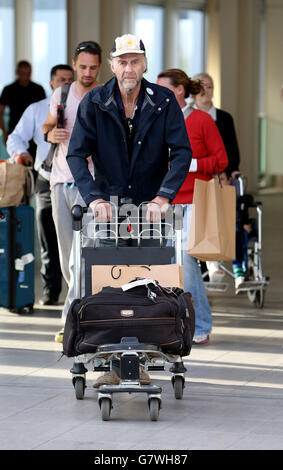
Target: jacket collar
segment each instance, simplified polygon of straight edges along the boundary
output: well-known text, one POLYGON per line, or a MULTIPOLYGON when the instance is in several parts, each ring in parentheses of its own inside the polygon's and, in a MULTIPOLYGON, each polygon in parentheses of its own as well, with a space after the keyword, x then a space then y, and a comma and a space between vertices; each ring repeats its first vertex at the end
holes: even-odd
MULTIPOLYGON (((142 79, 145 92, 144 95, 144 99, 142 107, 139 126, 135 137, 135 141, 142 140, 150 127, 153 119, 155 119, 163 107, 162 102, 165 102, 166 106, 172 97, 174 98, 173 92, 168 89, 149 82, 144 78, 142 79)), ((92 90, 90 93, 90 100, 94 103, 98 104, 103 110, 108 111, 121 127, 123 133, 124 131, 119 115, 116 103, 114 99, 116 78, 114 77, 103 86, 92 90)), ((132 173, 141 148, 138 144, 134 149, 132 156, 130 167, 130 177, 132 173)))
MULTIPOLYGON (((116 107, 114 96, 115 90, 116 78, 114 77, 103 86, 92 90, 91 101, 98 103, 104 107, 109 108, 113 103, 116 107)), ((162 100, 167 98, 170 94, 166 88, 157 85, 149 82, 143 78, 142 80, 142 84, 145 90, 145 97, 143 107, 147 103, 153 107, 159 104, 162 100)))

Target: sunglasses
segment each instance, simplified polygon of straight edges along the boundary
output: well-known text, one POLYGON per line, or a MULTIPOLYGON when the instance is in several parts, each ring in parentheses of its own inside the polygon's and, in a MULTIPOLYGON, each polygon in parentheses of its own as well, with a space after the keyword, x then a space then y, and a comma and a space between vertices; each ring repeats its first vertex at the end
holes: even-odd
POLYGON ((77 47, 76 50, 78 52, 82 51, 86 49, 91 49, 97 51, 98 49, 97 45, 94 43, 90 42, 86 42, 82 44, 77 47))

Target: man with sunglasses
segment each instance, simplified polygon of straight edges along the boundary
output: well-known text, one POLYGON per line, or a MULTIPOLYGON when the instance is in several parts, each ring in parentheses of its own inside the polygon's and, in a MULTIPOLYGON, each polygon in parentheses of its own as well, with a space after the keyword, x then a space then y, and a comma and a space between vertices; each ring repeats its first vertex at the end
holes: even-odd
MULTIPOLYGON (((103 86, 90 92, 80 104, 68 151, 67 161, 80 192, 86 204, 90 206, 98 220, 111 220, 111 197, 115 197, 120 205, 131 204, 136 206, 148 200, 146 217, 148 222, 157 222, 160 216, 164 217, 169 205, 186 178, 190 165, 192 152, 184 123, 183 115, 173 93, 168 89, 149 82, 143 78, 147 65, 144 44, 136 35, 127 34, 115 39, 110 56, 110 64, 114 77, 103 86), (95 181, 91 176, 85 159, 91 155, 95 169, 95 181)), ((119 383, 119 363, 112 362, 112 370, 96 380, 94 387, 104 384, 119 383)), ((140 382, 146 385, 150 380, 149 376, 141 369, 140 382)))
MULTIPOLYGON (((69 261, 71 259, 72 243, 72 226, 71 209, 74 204, 84 204, 68 165, 66 159, 69 141, 71 136, 79 104, 85 95, 91 90, 101 85, 97 80, 98 74, 101 68, 101 47, 96 42, 90 41, 84 41, 77 46, 73 57, 72 66, 76 74, 76 79, 69 88, 66 104, 64 108, 64 127, 57 126, 57 112, 61 102, 62 87, 55 90, 50 102, 50 110, 42 129, 46 141, 57 145, 53 156, 50 180, 52 211, 57 236, 61 269, 64 278, 67 284, 68 290, 62 313, 62 322, 65 323, 66 316, 68 312, 70 304, 74 298, 74 289, 72 272, 72 267, 69 261)), ((63 329, 55 337, 55 341, 62 342, 63 336, 63 329)), ((92 175, 93 173, 93 166, 91 161, 89 161, 89 168, 92 175)))

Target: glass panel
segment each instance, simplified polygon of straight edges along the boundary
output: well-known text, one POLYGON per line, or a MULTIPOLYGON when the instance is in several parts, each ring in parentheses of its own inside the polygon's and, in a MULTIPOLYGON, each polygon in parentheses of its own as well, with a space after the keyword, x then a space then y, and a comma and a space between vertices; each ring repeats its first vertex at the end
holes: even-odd
POLYGON ((179 67, 187 73, 191 77, 197 73, 204 71, 204 12, 195 10, 180 10, 179 13, 178 38, 178 61, 179 67))
POLYGON ((1 69, 0 78, 0 94, 5 85, 9 84, 15 80, 15 67, 14 60, 15 62, 14 51, 15 46, 14 41, 14 0, 0 0, 0 71, 1 69))
POLYGON ((283 123, 273 118, 266 118, 265 127, 264 131, 266 136, 266 154, 268 157, 266 161, 265 166, 261 170, 266 172, 270 175, 283 175, 283 161, 282 157, 283 139, 283 123))
POLYGON ((50 77, 50 71, 53 66, 62 63, 66 63, 67 57, 67 23, 66 0, 33 0, 32 46, 33 81, 41 84, 45 89, 47 94, 51 92, 49 83, 50 77))
POLYGON ((140 5, 137 4, 135 26, 135 32, 142 40, 145 46, 148 63, 148 71, 143 75, 147 79, 155 84, 157 76, 163 68, 164 28, 164 8, 157 6, 140 5))

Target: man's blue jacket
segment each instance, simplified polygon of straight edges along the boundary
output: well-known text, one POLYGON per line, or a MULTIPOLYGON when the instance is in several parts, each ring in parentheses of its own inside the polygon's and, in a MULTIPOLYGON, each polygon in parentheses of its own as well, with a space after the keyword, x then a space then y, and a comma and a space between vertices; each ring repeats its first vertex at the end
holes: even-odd
POLYGON ((94 200, 100 198, 107 200, 112 196, 130 197, 135 205, 151 200, 158 195, 172 200, 175 196, 185 179, 189 170, 192 153, 184 122, 184 117, 174 95, 169 89, 150 83, 143 78, 142 83, 145 93, 138 126, 135 136, 131 161, 129 161, 125 131, 114 98, 115 83, 117 79, 113 78, 103 86, 93 89, 84 97, 79 106, 75 123, 69 145, 67 160, 75 181, 84 200, 87 205, 94 200), (91 154, 95 169, 95 180, 91 177, 86 160, 91 154))

